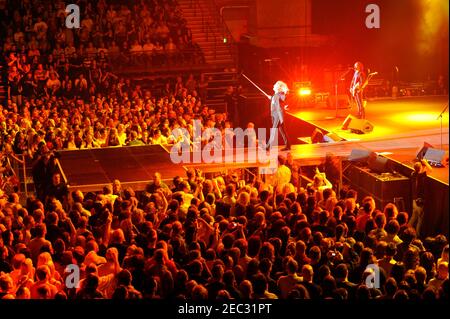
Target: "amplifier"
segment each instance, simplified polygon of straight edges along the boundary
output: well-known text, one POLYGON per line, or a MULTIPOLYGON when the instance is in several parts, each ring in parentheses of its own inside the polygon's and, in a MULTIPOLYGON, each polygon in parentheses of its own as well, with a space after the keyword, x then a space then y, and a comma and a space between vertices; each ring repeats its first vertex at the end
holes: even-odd
POLYGON ((370 196, 374 197, 378 209, 382 210, 387 203, 399 203, 398 199, 402 197, 404 207, 398 207, 400 211, 402 210, 410 212, 411 206, 411 186, 409 178, 399 174, 387 173, 378 174, 367 168, 352 165, 343 173, 351 187, 355 189, 359 194, 358 199, 361 200, 365 196, 370 196))

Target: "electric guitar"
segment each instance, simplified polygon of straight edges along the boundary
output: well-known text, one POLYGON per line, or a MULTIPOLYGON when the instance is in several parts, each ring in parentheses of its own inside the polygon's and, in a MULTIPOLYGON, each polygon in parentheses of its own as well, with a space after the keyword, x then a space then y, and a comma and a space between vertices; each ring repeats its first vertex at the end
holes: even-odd
POLYGON ((369 74, 361 86, 357 83, 350 88, 350 92, 353 97, 360 92, 364 92, 363 91, 367 86, 369 82, 372 77, 378 74, 378 72, 372 72, 374 73, 369 73, 369 74))

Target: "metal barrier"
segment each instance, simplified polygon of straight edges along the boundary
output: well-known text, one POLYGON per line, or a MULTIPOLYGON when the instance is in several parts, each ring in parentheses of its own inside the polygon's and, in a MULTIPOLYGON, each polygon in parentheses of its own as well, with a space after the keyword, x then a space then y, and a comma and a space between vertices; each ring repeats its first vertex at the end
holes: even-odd
POLYGON ((166 69, 170 67, 183 67, 190 68, 194 65, 200 65, 204 64, 204 56, 200 47, 193 47, 191 48, 183 49, 179 50, 179 49, 169 52, 164 51, 158 52, 139 51, 133 52, 121 53, 112 55, 108 55, 110 66, 117 70, 132 69, 133 67, 141 69, 146 68, 152 69, 160 67, 166 69))
POLYGON ((9 153, 6 158, 7 164, 11 169, 12 173, 8 182, 7 180, 3 185, 3 187, 8 188, 8 187, 12 189, 16 186, 18 187, 18 192, 24 192, 26 197, 28 197, 28 189, 27 185, 28 183, 27 179, 26 166, 26 155, 20 154, 9 153), (22 176, 21 178, 19 171, 22 170, 22 176), (20 188, 23 183, 23 190, 20 188), (17 180, 17 186, 15 184, 17 180))
MULTIPOLYGON (((109 53, 105 54, 105 57, 109 66, 116 71, 123 71, 127 69, 138 68, 143 72, 142 68, 154 69, 160 67, 166 69, 172 67, 186 67, 186 69, 190 68, 194 65, 200 65, 204 64, 204 56, 200 47, 197 44, 193 43, 185 48, 180 49, 178 48, 172 51, 167 51, 163 50, 159 51, 151 50, 153 51, 137 51, 125 52, 109 53)), ((89 68, 92 61, 99 57, 99 54, 84 54, 79 56, 84 61, 78 66, 89 68)), ((47 55, 40 55, 39 58, 41 61, 45 61, 47 55)), ((67 57, 70 62, 71 57, 67 57)), ((54 56, 58 59, 60 56, 54 56)))

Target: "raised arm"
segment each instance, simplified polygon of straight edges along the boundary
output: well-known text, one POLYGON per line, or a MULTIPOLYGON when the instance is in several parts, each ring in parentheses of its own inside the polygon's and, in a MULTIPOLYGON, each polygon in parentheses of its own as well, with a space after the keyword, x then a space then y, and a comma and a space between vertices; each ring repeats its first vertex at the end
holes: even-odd
POLYGON ((72 245, 74 245, 75 244, 77 235, 76 230, 73 224, 71 219, 70 218, 66 218, 67 221, 70 229, 70 240, 72 245))
POLYGON ((424 171, 428 174, 432 172, 433 169, 432 168, 426 159, 422 159, 421 161, 422 165, 423 172, 424 171))
POLYGON ((219 187, 216 179, 214 178, 212 181, 213 186, 215 191, 216 191, 217 196, 220 200, 222 198, 222 194, 219 187))
POLYGON ((324 188, 332 188, 332 186, 333 186, 331 182, 326 178, 325 173, 323 173, 324 182, 325 184, 324 188))
POLYGON ((203 190, 202 192, 203 188, 203 182, 199 182, 193 195, 200 200, 202 201, 206 200, 204 198, 203 190))

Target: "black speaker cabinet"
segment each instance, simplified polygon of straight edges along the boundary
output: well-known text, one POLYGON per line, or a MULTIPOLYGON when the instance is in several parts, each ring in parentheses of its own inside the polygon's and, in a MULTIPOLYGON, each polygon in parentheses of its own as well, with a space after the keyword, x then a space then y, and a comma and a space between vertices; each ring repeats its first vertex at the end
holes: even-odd
POLYGON ((362 200, 363 196, 372 196, 375 200, 378 209, 382 210, 387 203, 393 203, 400 198, 403 199, 406 211, 410 212, 411 206, 411 186, 409 178, 401 175, 389 173, 379 174, 371 171, 369 168, 359 167, 352 165, 345 171, 344 175, 351 187, 358 192, 358 200, 362 200))

